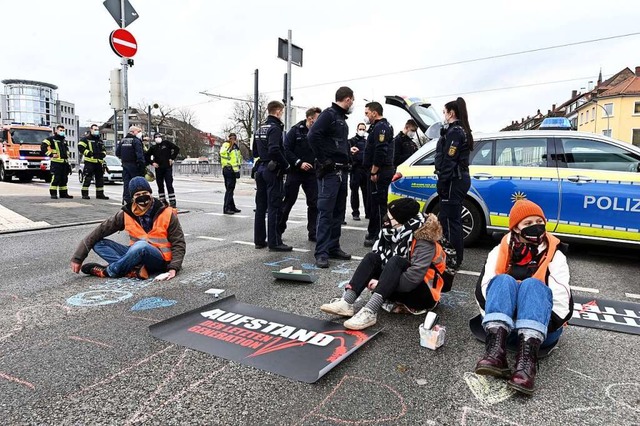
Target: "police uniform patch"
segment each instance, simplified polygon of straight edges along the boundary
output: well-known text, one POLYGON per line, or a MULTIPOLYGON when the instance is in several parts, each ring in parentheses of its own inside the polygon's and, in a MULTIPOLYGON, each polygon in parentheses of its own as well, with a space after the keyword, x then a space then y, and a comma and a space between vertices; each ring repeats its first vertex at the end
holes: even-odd
POLYGON ((455 146, 451 146, 449 149, 448 154, 450 156, 454 156, 456 154, 457 148, 455 146))
POLYGON ((379 142, 384 142, 385 140, 385 132, 383 131, 381 131, 379 135, 379 142))

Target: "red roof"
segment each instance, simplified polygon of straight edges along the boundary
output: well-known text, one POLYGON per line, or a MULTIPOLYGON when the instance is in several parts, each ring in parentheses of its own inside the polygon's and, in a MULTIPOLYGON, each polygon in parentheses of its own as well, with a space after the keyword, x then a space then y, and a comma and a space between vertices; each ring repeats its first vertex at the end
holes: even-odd
POLYGON ((630 77, 614 86, 611 87, 599 95, 599 97, 607 97, 625 95, 640 95, 640 77, 633 75, 635 76, 630 77))

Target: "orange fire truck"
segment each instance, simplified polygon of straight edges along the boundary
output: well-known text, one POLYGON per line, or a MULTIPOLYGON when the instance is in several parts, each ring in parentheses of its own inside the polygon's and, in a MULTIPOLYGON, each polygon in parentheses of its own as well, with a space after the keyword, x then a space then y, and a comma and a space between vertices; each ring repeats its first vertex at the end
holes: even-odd
POLYGON ((52 135, 52 131, 50 127, 41 126, 17 124, 3 126, 0 136, 0 181, 10 182, 15 175, 21 182, 29 182, 35 177, 42 179, 47 182, 51 181, 50 164, 49 158, 41 154, 40 147, 43 140, 52 135))

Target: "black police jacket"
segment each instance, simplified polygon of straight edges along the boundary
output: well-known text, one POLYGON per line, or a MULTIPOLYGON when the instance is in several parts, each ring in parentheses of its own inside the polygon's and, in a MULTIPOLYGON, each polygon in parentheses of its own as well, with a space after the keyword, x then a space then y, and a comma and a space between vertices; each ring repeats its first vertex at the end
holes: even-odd
POLYGON ((407 136, 404 132, 400 132, 393 140, 394 148, 394 166, 397 167, 409 158, 412 154, 416 152, 418 148, 413 139, 407 136))
POLYGON ((393 138, 393 128, 384 117, 375 121, 370 128, 364 155, 364 165, 367 169, 374 165, 380 168, 393 166, 394 151, 393 138))
POLYGON ((129 132, 116 147, 116 155, 121 159, 123 163, 131 163, 135 164, 139 167, 144 167, 146 163, 145 158, 142 141, 129 132))
POLYGON ((254 144, 255 152, 260 159, 260 162, 264 162, 275 161, 280 170, 287 170, 289 165, 284 154, 283 139, 283 133, 284 125, 281 120, 274 116, 269 115, 264 123, 257 130, 254 137, 254 144))
POLYGON ((350 154, 351 156, 352 163, 354 167, 362 167, 364 160, 364 155, 367 139, 363 137, 357 135, 350 139, 349 138, 349 143, 350 147, 356 147, 359 151, 355 154, 350 154))
POLYGON ((442 129, 440 138, 437 143, 435 157, 435 172, 438 176, 438 180, 442 182, 446 182, 459 177, 468 172, 470 149, 464 129, 458 121, 449 124, 446 129, 442 129))
POLYGON ((293 126, 287 134, 284 143, 284 149, 285 155, 290 165, 296 170, 300 170, 300 166, 304 162, 314 165, 315 156, 309 145, 307 137, 309 130, 306 125, 306 120, 302 120, 293 126))
POLYGON ((179 154, 180 148, 172 142, 167 140, 163 140, 159 143, 152 142, 151 146, 147 152, 147 156, 151 163, 157 163, 160 168, 166 168, 170 167, 169 160, 175 160, 179 154))
POLYGON ((310 146, 314 153, 319 164, 325 164, 329 162, 344 164, 348 164, 350 157, 349 152, 347 116, 347 111, 335 103, 331 106, 323 111, 309 131, 307 138, 310 146))

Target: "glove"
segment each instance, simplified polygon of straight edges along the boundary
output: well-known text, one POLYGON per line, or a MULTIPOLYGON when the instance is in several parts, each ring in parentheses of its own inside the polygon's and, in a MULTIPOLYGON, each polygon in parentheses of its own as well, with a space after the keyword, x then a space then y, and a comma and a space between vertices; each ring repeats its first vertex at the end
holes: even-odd
POLYGON ((238 180, 241 176, 241 173, 238 171, 239 172, 235 172, 235 176, 238 180))
POLYGON ((95 154, 95 158, 99 159, 103 159, 107 156, 106 155, 104 152, 100 152, 95 154))

